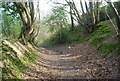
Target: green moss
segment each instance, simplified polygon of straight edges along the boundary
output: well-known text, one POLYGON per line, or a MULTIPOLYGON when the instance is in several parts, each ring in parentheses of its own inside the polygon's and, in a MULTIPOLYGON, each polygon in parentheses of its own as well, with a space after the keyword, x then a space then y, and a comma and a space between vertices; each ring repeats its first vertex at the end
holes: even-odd
POLYGON ((99 52, 100 52, 104 54, 108 54, 114 50, 116 50, 117 46, 117 44, 113 43, 107 43, 103 45, 99 48, 99 52))
POLYGON ((119 50, 120 46, 120 43, 117 41, 120 41, 120 39, 116 38, 111 38, 112 35, 113 37, 116 33, 114 28, 111 22, 109 21, 103 21, 105 22, 100 22, 98 25, 98 26, 94 32, 90 34, 88 34, 85 36, 87 41, 89 42, 91 46, 101 45, 101 46, 98 50, 97 52, 100 54, 108 54, 112 52, 113 54, 113 56, 120 56, 120 48, 119 50), (109 40, 110 38, 110 42, 109 40))
POLYGON ((89 41, 91 45, 95 46, 96 45, 100 45, 106 40, 110 37, 110 35, 114 33, 114 31, 115 33, 114 28, 111 22, 109 21, 103 21, 105 22, 100 22, 98 25, 98 26, 94 32, 90 34, 86 35, 87 39, 87 41, 89 41))
POLYGON ((11 39, 11 41, 16 42, 20 41, 17 39, 11 39))
POLYGON ((6 40, 16 42, 20 41, 18 40, 20 39, 3 39, 6 40))
POLYGON ((2 51, 10 51, 11 49, 6 45, 2 45, 2 51))
POLYGON ((81 43, 86 41, 82 35, 81 35, 79 30, 75 30, 68 33, 69 40, 70 42, 74 42, 81 43))
POLYGON ((5 53, 5 51, 2 56, 3 61, 6 60, 8 61, 6 63, 5 61, 5 66, 3 67, 2 72, 3 76, 1 76, 5 79, 10 79, 8 78, 12 79, 16 79, 20 78, 20 74, 24 72, 24 70, 28 68, 28 67, 24 65, 21 61, 16 55, 14 52, 9 53, 5 53))
POLYGON ((10 64, 9 65, 6 65, 2 68, 2 77, 3 79, 19 79, 20 77, 21 72, 18 71, 19 69, 16 69, 16 66, 12 65, 12 63, 9 61, 10 64), (10 65, 11 64, 11 65, 10 65))
POLYGON ((120 57, 120 46, 116 48, 116 54, 114 56, 116 57, 120 57))
POLYGON ((29 52, 25 52, 22 54, 26 55, 22 58, 24 59, 19 59, 17 56, 16 52, 12 51, 14 50, 12 49, 6 45, 3 44, 2 47, 3 51, 2 52, 2 59, 4 63, 5 66, 3 67, 2 71, 2 75, 3 79, 8 79, 6 80, 11 79, 13 80, 14 78, 15 81, 20 79, 18 78, 20 78, 22 73, 24 73, 27 68, 29 68, 29 66, 27 66, 23 63, 28 62, 34 62, 36 58, 37 55, 35 51, 34 51, 30 48, 28 47, 29 52))
POLYGON ((70 32, 69 35, 71 42, 75 42, 82 43, 88 41, 91 43, 89 44, 93 46, 102 44, 103 42, 109 38, 110 34, 114 32, 114 30, 113 32, 114 28, 111 22, 109 21, 105 21, 103 22, 99 22, 101 23, 97 24, 97 28, 96 29, 93 33, 89 34, 87 34, 83 33, 81 36, 80 31, 80 30, 70 32))
POLYGON ((24 60, 30 62, 34 63, 34 62, 38 55, 31 49, 29 47, 29 52, 27 51, 24 52, 25 58, 24 56, 24 60))
POLYGON ((115 50, 114 48, 115 52, 114 50, 115 55, 114 56, 116 57, 120 56, 120 38, 116 38, 115 41, 114 45, 115 43, 115 50))
POLYGON ((93 46, 102 44, 104 40, 105 40, 109 37, 106 36, 102 36, 104 37, 98 37, 91 39, 89 39, 90 44, 93 45, 93 46))
POLYGON ((71 41, 76 42, 78 42, 80 37, 79 35, 73 37, 72 36, 71 41))

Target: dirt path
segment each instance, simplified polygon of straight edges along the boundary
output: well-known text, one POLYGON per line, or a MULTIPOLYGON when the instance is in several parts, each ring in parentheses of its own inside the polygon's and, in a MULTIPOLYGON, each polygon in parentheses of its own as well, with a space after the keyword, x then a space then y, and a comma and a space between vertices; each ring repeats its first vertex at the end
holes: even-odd
POLYGON ((88 43, 84 43, 80 44, 72 43, 73 44, 68 44, 52 46, 40 46, 40 53, 39 58, 40 59, 36 60, 36 64, 31 64, 31 66, 29 70, 28 68, 22 78, 27 79, 62 79, 97 79, 107 79, 111 78, 113 79, 118 77, 118 66, 117 59, 114 58, 110 56, 106 56, 106 57, 96 54, 96 48, 90 47, 88 47, 88 43))

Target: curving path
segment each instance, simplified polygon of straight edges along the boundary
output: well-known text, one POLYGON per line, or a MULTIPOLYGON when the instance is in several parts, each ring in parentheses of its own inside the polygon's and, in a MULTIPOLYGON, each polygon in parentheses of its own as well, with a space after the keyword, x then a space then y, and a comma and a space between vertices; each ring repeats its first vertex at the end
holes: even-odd
POLYGON ((118 64, 117 59, 113 58, 111 55, 111 54, 107 56, 101 56, 97 54, 96 54, 95 50, 96 52, 97 47, 95 48, 87 46, 89 45, 88 43, 84 43, 80 44, 73 43, 71 44, 58 45, 52 46, 41 46, 39 47, 40 51, 39 59, 36 59, 36 64, 29 64, 31 67, 28 69, 26 71, 24 75, 22 75, 22 78, 27 79, 101 79, 118 78, 118 64))

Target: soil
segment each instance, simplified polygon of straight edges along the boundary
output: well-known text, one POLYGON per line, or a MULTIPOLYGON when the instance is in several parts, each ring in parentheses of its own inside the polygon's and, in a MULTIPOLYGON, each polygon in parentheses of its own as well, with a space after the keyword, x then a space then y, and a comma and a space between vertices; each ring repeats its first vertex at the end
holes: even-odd
POLYGON ((36 59, 36 63, 34 64, 29 64, 31 67, 25 71, 24 75, 22 75, 22 78, 25 79, 116 79, 119 77, 118 66, 118 60, 117 58, 112 56, 113 55, 112 53, 107 55, 101 55, 97 53, 96 52, 96 51, 98 47, 90 47, 88 43, 86 42, 87 43, 76 44, 78 43, 65 44, 61 45, 47 46, 40 46, 39 49, 40 50, 39 57, 40 58, 36 59))

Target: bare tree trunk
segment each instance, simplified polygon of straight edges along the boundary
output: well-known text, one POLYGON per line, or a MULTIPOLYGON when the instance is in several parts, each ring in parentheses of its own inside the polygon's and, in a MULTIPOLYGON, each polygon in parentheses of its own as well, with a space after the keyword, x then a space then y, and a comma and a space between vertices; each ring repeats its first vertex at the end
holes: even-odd
POLYGON ((83 14, 85 14, 82 1, 80 0, 80 4, 83 14))
POLYGON ((86 13, 90 13, 89 12, 88 6, 86 0, 85 3, 86 13))
POLYGON ((74 29, 74 24, 72 12, 71 5, 70 7, 70 11, 71 23, 71 29, 69 30, 73 31, 74 29))
MULTIPOLYGON (((111 2, 107 2, 110 6, 113 12, 117 25, 118 29, 119 29, 118 31, 120 34, 120 19, 119 12, 118 11, 120 10, 118 10, 113 6, 111 2)), ((119 4, 118 6, 120 6, 119 4)))
POLYGON ((110 20, 114 27, 117 34, 118 35, 119 35, 118 30, 118 29, 112 19, 106 11, 106 14, 110 20))
POLYGON ((35 43, 35 38, 38 36, 39 32, 40 20, 40 11, 39 6, 39 2, 38 0, 37 9, 37 10, 39 18, 38 23, 37 21, 38 27, 37 25, 36 29, 34 29, 30 36, 31 38, 30 42, 33 44, 35 43))
POLYGON ((34 31, 33 25, 32 27, 34 20, 34 7, 33 2, 29 2, 29 4, 28 4, 29 6, 25 5, 28 3, 21 2, 14 2, 14 4, 15 4, 20 16, 22 21, 22 26, 23 24, 19 38, 23 44, 27 44, 28 42, 32 43, 32 41, 31 41, 33 37, 31 37, 31 33, 32 35, 34 31))
MULTIPOLYGON (((85 0, 85 7, 86 9, 84 9, 83 6, 83 4, 80 0, 80 4, 82 11, 82 15, 81 15, 79 10, 78 10, 76 5, 74 1, 74 0, 69 1, 71 0, 67 1, 69 0, 66 0, 66 1, 73 11, 73 15, 75 16, 78 21, 78 22, 81 26, 85 28, 88 33, 91 33, 95 30, 96 26, 98 19, 97 21, 98 13, 95 9, 94 6, 96 3, 94 5, 93 2, 90 1, 87 5, 87 3, 85 0), (86 14, 85 11, 85 10, 86 10, 86 14)), ((99 6, 98 7, 99 9, 99 6)))

